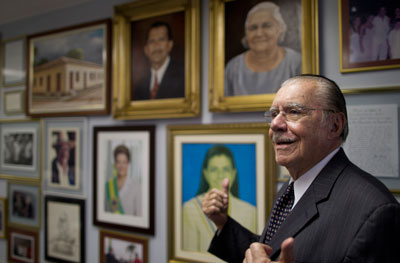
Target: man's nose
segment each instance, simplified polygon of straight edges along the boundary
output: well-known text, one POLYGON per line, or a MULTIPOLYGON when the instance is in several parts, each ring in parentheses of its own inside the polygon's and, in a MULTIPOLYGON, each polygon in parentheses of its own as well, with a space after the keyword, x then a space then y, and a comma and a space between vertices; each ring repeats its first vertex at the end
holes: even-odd
POLYGON ((274 118, 272 120, 270 124, 270 127, 273 131, 278 130, 286 129, 287 127, 287 121, 284 115, 282 112, 278 112, 280 113, 274 118))

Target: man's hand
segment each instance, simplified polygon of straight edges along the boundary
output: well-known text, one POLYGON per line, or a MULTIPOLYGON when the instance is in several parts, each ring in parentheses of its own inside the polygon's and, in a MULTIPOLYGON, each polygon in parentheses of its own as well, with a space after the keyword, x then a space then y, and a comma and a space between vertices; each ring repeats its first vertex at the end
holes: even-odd
MULTIPOLYGON (((249 249, 246 250, 245 258, 243 263, 268 263, 272 262, 269 257, 272 252, 272 248, 265 244, 256 242, 251 244, 249 249)), ((291 237, 284 240, 281 245, 281 253, 278 263, 294 263, 294 258, 293 245, 294 239, 291 237)))
POLYGON ((226 177, 222 183, 222 191, 214 188, 207 192, 202 202, 202 207, 203 213, 213 221, 216 225, 219 230, 221 230, 227 221, 228 217, 227 213, 229 201, 228 197, 229 181, 226 177))

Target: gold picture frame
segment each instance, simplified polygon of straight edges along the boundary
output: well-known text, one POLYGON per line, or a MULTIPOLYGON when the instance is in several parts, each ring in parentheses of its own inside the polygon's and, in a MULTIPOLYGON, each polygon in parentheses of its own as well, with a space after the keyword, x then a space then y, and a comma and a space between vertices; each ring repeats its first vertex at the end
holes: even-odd
MULTIPOLYGON (((170 1, 153 0, 149 1, 140 1, 116 6, 114 11, 113 42, 113 116, 117 119, 152 119, 182 117, 192 117, 198 115, 200 110, 200 17, 199 0, 174 0, 170 1), (137 76, 148 63, 143 51, 146 40, 143 34, 157 20, 170 24, 173 35, 174 45, 170 54, 171 61, 176 57, 173 52, 179 52, 180 56, 178 60, 184 64, 184 96, 158 98, 153 100, 147 99, 134 100, 135 93, 131 89, 134 85, 137 76)), ((161 80, 160 89, 163 85, 161 80)))
POLYGON ((100 249, 99 253, 100 263, 114 262, 117 262, 116 259, 122 260, 126 260, 126 262, 134 262, 149 263, 148 248, 148 239, 140 236, 124 233, 100 229, 100 233, 99 244, 100 249), (126 257, 128 253, 130 257, 128 260, 126 257))
POLYGON ((85 23, 52 30, 27 36, 27 59, 26 102, 26 115, 33 117, 61 117, 74 116, 105 115, 110 113, 111 75, 111 19, 103 19, 85 23))
POLYGON ((5 91, 3 94, 4 110, 4 114, 7 115, 20 115, 25 113, 25 91, 23 90, 19 90, 15 91, 5 91))
MULTIPOLYGON (((389 44, 384 55, 385 51, 380 54, 374 47, 379 47, 379 41, 383 39, 384 43, 385 28, 380 28, 379 35, 374 35, 373 30, 368 33, 366 28, 362 34, 361 29, 354 29, 359 22, 360 28, 366 25, 370 22, 372 24, 374 20, 378 15, 380 8, 384 6, 386 10, 385 20, 389 29, 388 35, 390 34, 391 26, 390 18, 388 13, 398 7, 398 3, 389 1, 384 3, 378 1, 371 4, 362 4, 360 7, 358 2, 350 0, 338 0, 339 9, 339 26, 340 48, 340 72, 345 73, 364 71, 391 69, 400 67, 400 59, 397 55, 392 59, 389 37, 385 42, 389 44), (361 41, 361 34, 364 36, 361 41)), ((381 24, 382 27, 384 23, 381 24)))
POLYGON ((8 202, 6 197, 0 197, 0 238, 5 239, 7 236, 7 223, 8 213, 7 202, 8 202))
MULTIPOLYGON (((236 1, 228 0, 210 0, 209 47, 209 110, 213 112, 235 112, 262 111, 271 104, 275 93, 233 96, 225 96, 225 63, 227 34, 225 32, 226 28, 225 17, 226 5, 234 3, 236 1)), ((309 73, 318 74, 319 70, 318 45, 318 0, 297 0, 300 10, 296 13, 301 21, 301 30, 297 31, 298 38, 297 42, 301 43, 301 47, 297 47, 301 53, 301 63, 302 73, 309 73)), ((243 31, 244 20, 246 16, 245 10, 238 29, 236 25, 235 29, 229 36, 240 34, 237 38, 242 37, 245 33, 239 33, 243 31)), ((281 10, 285 8, 296 8, 296 4, 291 1, 288 5, 282 6, 280 0, 277 4, 281 7, 281 10)), ((236 44, 240 46, 240 39, 236 44)), ((243 0, 240 4, 245 4, 243 0)), ((246 9, 251 8, 246 5, 246 9)), ((296 27, 298 25, 292 21, 296 27)), ((261 2, 257 0, 252 2, 261 2)), ((239 8, 240 11, 245 9, 239 8)))
MULTIPOLYGON (((168 180, 170 184, 168 195, 169 227, 168 240, 169 248, 169 262, 218 262, 217 258, 206 251, 215 232, 212 223, 201 211, 201 200, 205 192, 209 190, 211 184, 205 178, 203 174, 204 169, 208 168, 214 156, 218 157, 222 155, 229 159, 234 171, 231 175, 230 199, 231 207, 229 214, 238 221, 245 220, 243 224, 254 232, 261 233, 265 225, 267 212, 270 210, 272 201, 276 193, 276 179, 277 169, 274 159, 273 149, 268 136, 268 125, 264 123, 243 123, 239 124, 181 125, 169 125, 167 139, 168 165, 168 180)), ((227 166, 217 168, 226 171, 227 166)))

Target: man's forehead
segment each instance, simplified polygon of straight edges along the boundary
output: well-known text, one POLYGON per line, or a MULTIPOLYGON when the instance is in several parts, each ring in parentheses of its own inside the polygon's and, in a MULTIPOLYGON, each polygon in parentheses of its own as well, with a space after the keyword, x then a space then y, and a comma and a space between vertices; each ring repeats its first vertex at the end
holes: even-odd
POLYGON ((275 106, 283 106, 291 104, 309 104, 317 102, 317 98, 315 95, 317 90, 317 86, 315 81, 309 80, 297 80, 288 83, 281 87, 278 91, 274 98, 272 105, 275 106))

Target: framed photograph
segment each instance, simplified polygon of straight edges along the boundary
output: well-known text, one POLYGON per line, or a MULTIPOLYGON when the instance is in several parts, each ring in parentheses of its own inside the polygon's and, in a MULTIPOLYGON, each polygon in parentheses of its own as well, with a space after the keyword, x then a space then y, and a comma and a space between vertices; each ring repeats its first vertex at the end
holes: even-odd
POLYGON ((400 47, 398 40, 400 33, 400 21, 398 16, 400 11, 398 3, 394 1, 377 1, 367 0, 362 2, 355 0, 339 0, 340 46, 340 71, 344 73, 350 72, 396 68, 400 67, 400 47))
POLYGON ((36 180, 40 179, 40 169, 39 165, 40 161, 40 122, 33 120, 9 120, 0 122, 0 176, 15 179, 19 179, 36 180))
POLYGON ((26 44, 26 37, 19 37, 17 38, 9 39, 2 42, 1 48, 2 60, 1 62, 2 68, 1 76, 2 84, 5 87, 24 85, 25 84, 26 68, 25 62, 26 58, 25 56, 26 44))
POLYGON ((32 263, 39 262, 39 236, 38 232, 19 228, 8 228, 8 261, 11 262, 32 263))
POLYGON ((41 222, 41 192, 40 185, 36 183, 27 182, 19 181, 9 181, 8 186, 8 224, 11 225, 29 227, 37 229, 40 228, 41 222))
POLYGON ((148 240, 144 238, 132 235, 121 233, 108 231, 104 230, 100 230, 100 263, 119 262, 147 263, 148 263, 148 240))
POLYGON ((28 50, 28 72, 26 104, 27 115, 37 117, 71 116, 108 114, 110 107, 110 79, 111 53, 111 38, 110 33, 111 21, 108 19, 60 29, 28 36, 27 40, 28 50))
POLYGON ((277 168, 273 159, 273 152, 268 136, 268 125, 263 123, 243 123, 241 124, 227 124, 168 126, 168 179, 170 183, 168 196, 169 200, 169 260, 176 262, 218 262, 217 258, 207 252, 209 245, 216 230, 215 224, 203 214, 201 206, 205 193, 214 188, 222 189, 222 182, 224 178, 229 178, 229 197, 230 205, 227 213, 241 224, 254 232, 261 233, 265 225, 267 212, 270 208, 275 193, 276 177, 277 168))
POLYGON ((85 211, 85 201, 80 199, 76 199, 52 196, 45 196, 45 259, 50 261, 61 262, 85 262, 85 211))
POLYGON ((5 198, 0 197, 0 238, 6 238, 7 228, 7 199, 5 198))
POLYGON ((57 195, 74 194, 83 194, 84 184, 84 163, 83 158, 87 149, 84 146, 85 142, 86 122, 85 118, 63 118, 61 119, 48 119, 44 120, 44 135, 43 140, 45 144, 44 158, 44 187, 46 191, 50 191, 57 195))
POLYGON ((214 112, 251 111, 261 111, 271 104, 275 93, 279 88, 282 82, 288 78, 303 73, 319 73, 318 56, 318 0, 296 0, 270 1, 254 0, 244 1, 210 0, 210 23, 209 37, 210 41, 209 78, 209 110, 214 112), (258 28, 261 29, 262 35, 261 39, 256 33, 258 28), (269 28, 264 28, 267 24, 272 26, 269 28), (261 21, 257 18, 262 17, 261 21))
POLYGON ((17 115, 24 114, 25 112, 25 91, 21 90, 17 90, 19 91, 8 91, 3 93, 3 100, 4 106, 3 111, 5 115, 17 115))
POLYGON ((182 117, 192 117, 198 115, 200 111, 200 11, 199 0, 174 0, 168 1, 157 0, 153 1, 140 1, 116 6, 114 12, 114 26, 113 53, 114 57, 113 72, 114 101, 113 106, 113 113, 115 119, 152 119, 182 117))
POLYGON ((113 126, 111 127, 94 127, 94 150, 93 154, 94 158, 93 176, 94 224, 105 227, 110 227, 154 235, 154 189, 155 159, 154 155, 155 139, 155 126, 125 126, 117 127, 113 126))

